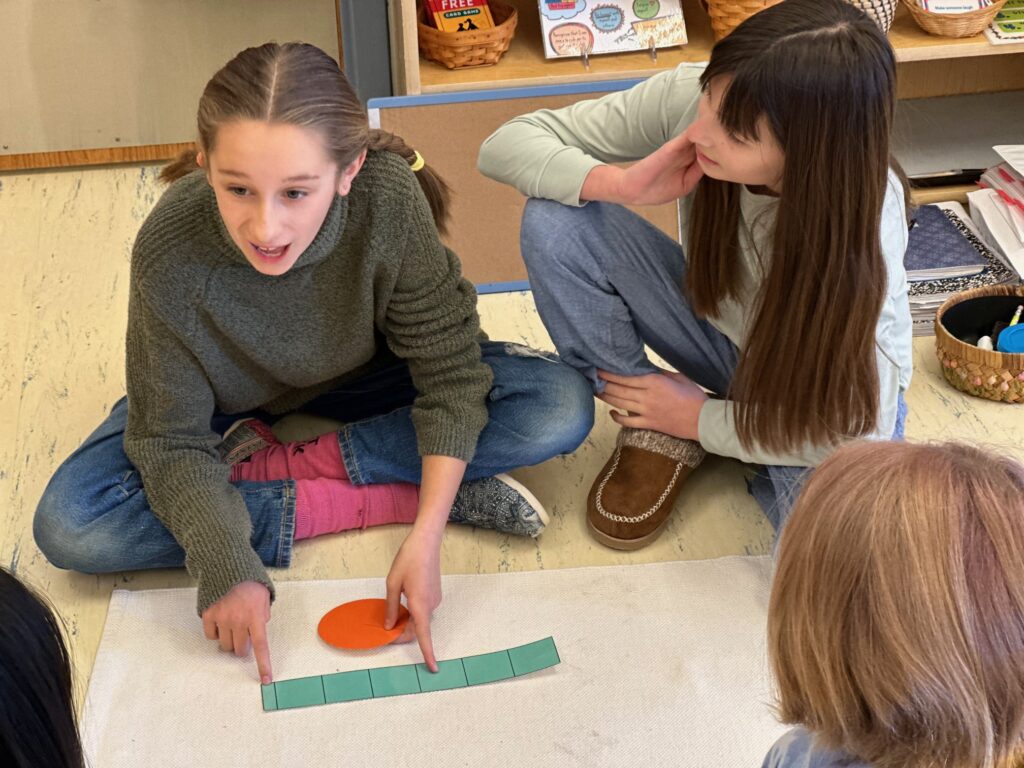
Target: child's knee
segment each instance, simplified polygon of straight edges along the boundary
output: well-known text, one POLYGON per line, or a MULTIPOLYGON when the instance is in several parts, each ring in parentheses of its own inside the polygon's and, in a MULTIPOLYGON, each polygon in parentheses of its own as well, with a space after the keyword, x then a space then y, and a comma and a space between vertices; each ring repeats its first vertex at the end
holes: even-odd
POLYGON ((78 493, 61 492, 60 486, 51 483, 38 504, 33 521, 33 535, 37 546, 51 564, 59 568, 88 573, 96 573, 104 570, 99 566, 104 554, 97 548, 96 538, 87 521, 91 516, 83 507, 81 489, 78 493))
POLYGON ((546 263, 550 258, 556 258, 561 261, 571 258, 574 252, 581 249, 572 247, 590 230, 585 221, 593 215, 593 211, 587 209, 594 206, 575 207, 549 200, 530 198, 524 208, 521 229, 521 251, 527 266, 546 263))
POLYGON ((590 384, 584 376, 570 366, 558 360, 539 360, 526 386, 530 391, 527 398, 535 404, 523 426, 524 432, 528 433, 528 443, 548 457, 572 452, 582 443, 593 427, 595 409, 593 392, 590 384))

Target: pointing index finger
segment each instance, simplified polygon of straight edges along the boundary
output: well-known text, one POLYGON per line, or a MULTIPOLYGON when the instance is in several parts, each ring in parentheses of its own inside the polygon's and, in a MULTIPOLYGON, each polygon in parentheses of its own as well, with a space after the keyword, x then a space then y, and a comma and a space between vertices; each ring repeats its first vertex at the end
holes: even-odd
POLYGON ((425 613, 419 613, 413 617, 417 639, 426 664, 428 668, 431 672, 437 672, 438 668, 432 644, 432 640, 430 632, 430 615, 425 613))
POLYGON ((265 685, 270 683, 273 679, 269 645, 267 637, 265 624, 261 622, 255 622, 251 628, 251 636, 253 651, 257 665, 261 683, 265 685))

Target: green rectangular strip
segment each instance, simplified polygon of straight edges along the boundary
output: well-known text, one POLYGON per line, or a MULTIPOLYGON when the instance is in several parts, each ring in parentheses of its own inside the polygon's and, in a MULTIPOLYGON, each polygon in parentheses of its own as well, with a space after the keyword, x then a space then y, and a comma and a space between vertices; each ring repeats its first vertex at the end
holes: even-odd
POLYGON ((326 703, 339 703, 373 698, 373 691, 370 681, 369 669, 350 672, 339 673, 322 676, 326 703))
POLYGON ((507 650, 498 652, 463 658, 467 679, 469 685, 479 685, 509 679, 515 676, 507 650))
POLYGON ((282 681, 275 683, 278 709, 288 709, 322 704, 326 703, 322 676, 309 677, 282 681))
POLYGON ((264 711, 273 711, 277 709, 277 701, 275 684, 273 683, 266 685, 261 685, 262 698, 264 711))
POLYGON ((549 637, 545 639, 511 649, 508 652, 514 673, 518 677, 557 665, 560 661, 553 639, 549 637))
POLYGON ((466 687, 468 682, 462 658, 438 662, 438 673, 431 673, 424 663, 416 665, 416 669, 419 679, 420 692, 431 692, 466 687))
POLYGON ((511 679, 557 665, 561 661, 552 637, 507 650, 438 662, 438 673, 431 673, 424 664, 391 666, 285 680, 261 686, 263 709, 268 712, 332 703, 337 703, 454 689, 511 679))
POLYGON ((421 692, 415 665, 398 666, 379 668, 368 670, 374 698, 402 695, 421 692))

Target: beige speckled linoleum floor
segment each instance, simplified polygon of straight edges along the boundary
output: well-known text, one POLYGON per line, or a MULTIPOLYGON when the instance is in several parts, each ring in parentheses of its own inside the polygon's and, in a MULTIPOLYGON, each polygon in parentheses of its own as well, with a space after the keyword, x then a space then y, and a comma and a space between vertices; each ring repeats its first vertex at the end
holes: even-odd
MULTIPOLYGON (((124 390, 123 347, 130 245, 137 229, 159 194, 153 166, 0 175, 0 242, 5 252, 0 279, 4 301, 0 308, 0 562, 46 593, 67 620, 80 684, 87 680, 101 633, 111 589, 181 586, 190 584, 184 571, 167 571, 91 576, 60 571, 50 566, 35 546, 31 531, 33 510, 52 471, 98 423, 124 390)), ((616 431, 600 403, 596 428, 576 454, 517 472, 552 512, 553 523, 539 540, 522 540, 452 525, 442 549, 445 573, 493 572, 767 553, 773 532, 745 490, 742 466, 731 460, 711 458, 687 484, 669 529, 654 545, 635 553, 618 553, 595 544, 586 533, 583 512, 590 482, 610 452, 616 431)), ((1024 408, 967 398, 948 387, 939 375, 930 338, 915 340, 915 378, 907 399, 911 410, 907 435, 913 439, 958 439, 995 445, 1024 456, 1024 408)), ((297 545, 294 567, 274 574, 277 580, 384 576, 405 531, 401 526, 333 536, 297 545)), ((490 336, 551 348, 527 292, 484 296, 479 303, 483 324, 490 336)))

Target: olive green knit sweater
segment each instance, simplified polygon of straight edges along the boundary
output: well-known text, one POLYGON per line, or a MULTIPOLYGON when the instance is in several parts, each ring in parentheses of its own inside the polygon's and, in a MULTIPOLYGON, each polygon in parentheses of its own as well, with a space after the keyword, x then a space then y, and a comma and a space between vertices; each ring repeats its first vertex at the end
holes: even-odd
MULTIPOLYGON (((218 436, 209 427, 215 409, 233 414, 260 407, 276 414, 294 409, 333 386, 401 357, 408 362, 418 394, 412 413, 421 455, 447 455, 470 461, 487 418, 485 400, 493 377, 481 359, 474 289, 461 275, 458 259, 440 243, 426 200, 406 162, 390 152, 371 152, 348 197, 336 197, 317 236, 290 271, 279 277, 264 276, 251 267, 231 240, 218 213, 214 193, 201 171, 179 180, 169 188, 141 228, 133 250, 127 340, 128 423, 124 450, 140 472, 151 509, 186 551, 186 567, 197 580, 199 613, 241 581, 254 580, 274 588, 250 541, 251 521, 241 495, 229 482, 230 468, 217 457, 218 436)), ((283 544, 290 544, 291 531, 282 531, 283 544)))

